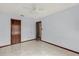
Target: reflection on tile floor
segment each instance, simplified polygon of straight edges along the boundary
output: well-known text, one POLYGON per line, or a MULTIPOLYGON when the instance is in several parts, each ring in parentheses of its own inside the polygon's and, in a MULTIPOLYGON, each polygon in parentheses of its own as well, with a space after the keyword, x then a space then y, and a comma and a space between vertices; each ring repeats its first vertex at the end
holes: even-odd
POLYGON ((17 44, 10 46, 2 48, 0 48, 0 56, 78 56, 78 54, 65 50, 55 46, 49 44, 44 42, 32 40, 32 41, 25 42, 23 43, 17 44))

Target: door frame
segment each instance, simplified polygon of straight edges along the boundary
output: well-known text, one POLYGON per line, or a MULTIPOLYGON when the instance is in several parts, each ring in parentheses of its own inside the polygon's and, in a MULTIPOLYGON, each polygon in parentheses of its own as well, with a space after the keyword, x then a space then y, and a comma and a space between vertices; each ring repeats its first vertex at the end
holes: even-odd
MULTIPOLYGON (((20 21, 20 42, 18 43, 21 43, 21 20, 17 19, 15 19, 11 18, 11 23, 10 21, 11 25, 11 29, 10 27, 11 31, 11 34, 10 32, 11 36, 11 42, 10 40, 11 44, 12 45, 13 45, 12 42, 12 21, 20 21)), ((16 44, 18 44, 17 42, 16 44)))
POLYGON ((41 21, 37 21, 36 24, 36 40, 41 40, 42 34, 42 23, 41 21), (39 37, 38 32, 38 28, 39 30, 38 26, 37 28, 38 24, 41 24, 40 28, 41 26, 40 32, 41 34, 40 36, 40 39, 37 38, 39 38, 38 35, 39 37))

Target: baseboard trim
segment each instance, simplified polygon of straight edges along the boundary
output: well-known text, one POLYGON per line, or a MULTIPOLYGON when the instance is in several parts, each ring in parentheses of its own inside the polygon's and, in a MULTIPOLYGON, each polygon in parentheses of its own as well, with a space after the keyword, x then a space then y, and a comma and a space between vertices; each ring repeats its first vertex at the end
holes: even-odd
POLYGON ((8 46, 12 46, 10 44, 8 45, 0 46, 0 48, 7 47, 8 46))
POLYGON ((20 42, 22 43, 26 42, 35 40, 36 39, 31 39, 29 40, 24 41, 20 42))
POLYGON ((66 48, 52 43, 50 43, 46 41, 40 40, 43 42, 50 44, 63 49, 70 51, 74 53, 79 54, 79 52, 66 48))
MULTIPOLYGON (((66 48, 55 44, 42 40, 40 41, 50 44, 63 49, 70 51, 74 53, 79 54, 79 52, 66 48)), ((30 39, 32 40, 28 40, 21 42, 22 43, 35 40, 37 39, 30 39)), ((9 46, 13 46, 10 44, 9 45, 1 46, 0 47, 1 48, 9 46)), ((20 43, 16 43, 19 44, 20 44, 20 43)), ((13 45, 15 45, 14 43, 13 45)))
MULTIPOLYGON (((34 40, 36 39, 32 39, 24 41, 23 41, 19 43, 16 43, 18 44, 30 41, 34 40)), ((13 46, 10 44, 8 45, 0 46, 0 48, 1 48, 9 46, 13 46)), ((15 45, 16 45, 16 44, 12 44, 15 45)))

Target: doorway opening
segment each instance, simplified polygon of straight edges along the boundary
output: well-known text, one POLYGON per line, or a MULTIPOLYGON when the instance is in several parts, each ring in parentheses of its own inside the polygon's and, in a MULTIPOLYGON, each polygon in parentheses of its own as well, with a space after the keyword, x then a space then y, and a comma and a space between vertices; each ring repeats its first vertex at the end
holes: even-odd
POLYGON ((36 40, 41 40, 42 32, 42 23, 43 22, 39 21, 37 22, 36 23, 36 40))
POLYGON ((11 19, 11 45, 19 43, 21 43, 21 20, 13 19, 11 19))

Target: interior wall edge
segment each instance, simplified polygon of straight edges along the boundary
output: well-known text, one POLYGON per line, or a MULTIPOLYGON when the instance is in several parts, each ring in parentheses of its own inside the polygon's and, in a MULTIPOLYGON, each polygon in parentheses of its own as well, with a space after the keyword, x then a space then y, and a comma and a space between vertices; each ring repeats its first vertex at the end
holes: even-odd
MULTIPOLYGON (((16 43, 18 44, 30 41, 35 40, 35 37, 34 39, 30 39, 25 41, 21 41, 20 43, 16 43)), ((8 45, 0 46, 0 48, 1 48, 9 46, 13 46, 10 44, 6 44, 8 45)), ((15 45, 17 44, 12 44, 15 45)))
POLYGON ((79 54, 79 52, 77 51, 72 50, 68 48, 63 47, 54 43, 51 43, 47 41, 43 40, 41 40, 41 41, 52 45, 63 49, 70 51, 74 53, 79 54))

